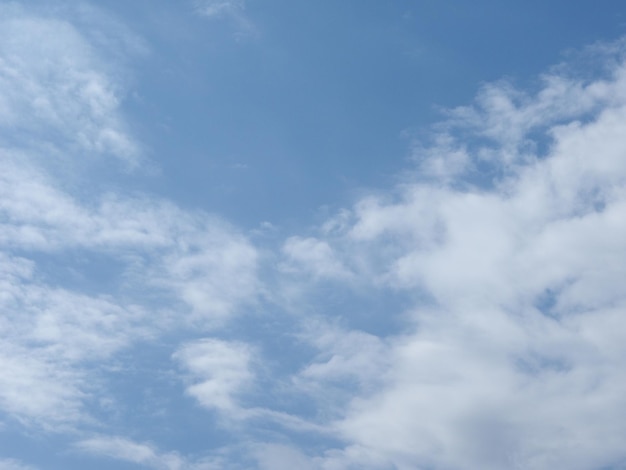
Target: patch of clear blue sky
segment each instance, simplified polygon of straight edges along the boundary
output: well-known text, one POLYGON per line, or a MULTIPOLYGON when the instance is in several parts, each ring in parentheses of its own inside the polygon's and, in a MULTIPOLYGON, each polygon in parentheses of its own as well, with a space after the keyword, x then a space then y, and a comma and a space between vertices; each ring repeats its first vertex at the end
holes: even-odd
POLYGON ((389 184, 394 174, 405 166, 410 144, 406 135, 438 119, 437 107, 449 107, 469 102, 481 83, 506 77, 522 83, 559 60, 563 52, 600 40, 614 39, 623 33, 626 7, 621 1, 550 1, 403 1, 382 2, 370 0, 326 1, 282 0, 248 1, 245 13, 254 30, 243 33, 233 21, 209 21, 193 15, 191 3, 140 0, 132 2, 110 1, 107 6, 148 41, 153 53, 140 60, 135 72, 140 95, 129 103, 141 122, 140 134, 163 171, 161 177, 145 182, 151 190, 168 195, 185 205, 212 210, 243 226, 253 227, 263 220, 292 227, 309 219, 320 206, 348 202, 354 190, 389 184))

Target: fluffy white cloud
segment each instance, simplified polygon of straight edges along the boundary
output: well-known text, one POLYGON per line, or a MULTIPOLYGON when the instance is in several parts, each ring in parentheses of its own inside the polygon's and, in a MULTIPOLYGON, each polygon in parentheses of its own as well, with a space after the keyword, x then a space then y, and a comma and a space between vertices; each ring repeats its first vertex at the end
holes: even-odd
MULTIPOLYGON (((492 469, 602 468, 623 462, 626 427, 619 411, 625 407, 623 362, 626 358, 626 292, 623 287, 626 271, 626 147, 623 135, 626 124, 626 67, 620 61, 601 78, 584 81, 559 68, 544 77, 544 86, 534 94, 522 93, 504 82, 486 86, 473 106, 453 110, 450 120, 438 126, 433 146, 415 155, 421 171, 389 195, 366 197, 322 227, 319 238, 306 243, 324 248, 323 266, 350 266, 371 288, 420 293, 405 334, 380 340, 360 331, 339 332, 323 345, 324 334, 316 341, 328 360, 317 360, 304 368, 299 376, 318 385, 317 395, 323 398, 329 380, 380 379, 375 390, 354 388, 344 415, 330 424, 346 442, 345 449, 318 456, 315 468, 445 468, 492 469)), ((613 47, 595 47, 594 53, 613 54, 613 47)), ((307 250, 308 257, 317 260, 314 250, 307 250)))

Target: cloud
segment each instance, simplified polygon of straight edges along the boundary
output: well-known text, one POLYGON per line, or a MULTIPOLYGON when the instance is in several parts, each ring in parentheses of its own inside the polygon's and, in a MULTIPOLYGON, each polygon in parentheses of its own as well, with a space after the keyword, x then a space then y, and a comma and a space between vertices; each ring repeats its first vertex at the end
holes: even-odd
POLYGON ((62 20, 46 11, 28 10, 12 4, 2 6, 0 58, 0 280, 1 336, 0 361, 6 373, 1 376, 0 410, 24 425, 59 431, 92 419, 92 399, 107 396, 104 371, 124 349, 191 327, 205 331, 222 325, 245 305, 253 302, 258 294, 257 251, 241 232, 211 214, 186 210, 167 200, 148 194, 115 192, 100 171, 104 167, 118 169, 115 159, 136 167, 142 163, 138 148, 127 129, 121 103, 124 87, 122 58, 108 50, 111 45, 131 41, 119 25, 107 23, 108 30, 125 36, 117 42, 111 34, 105 40, 97 34, 98 21, 93 11, 80 9, 82 16, 72 10, 66 16, 77 21, 62 20), (81 20, 96 28, 84 32, 81 20), (85 192, 84 184, 98 181, 85 192))
POLYGON ((238 398, 252 383, 255 375, 251 369, 253 353, 248 345, 238 342, 230 342, 214 339, 206 339, 186 344, 173 355, 174 359, 179 362, 184 370, 188 372, 191 383, 186 389, 186 393, 196 399, 202 406, 228 414, 230 418, 236 418, 241 410, 238 398))
POLYGON ((234 463, 232 456, 237 450, 228 448, 222 449, 214 455, 204 458, 196 458, 183 456, 176 452, 164 452, 152 443, 140 442, 120 436, 97 435, 93 437, 74 442, 72 450, 95 457, 111 459, 131 463, 146 468, 150 468, 158 470, 218 470, 224 468, 243 469, 244 467, 234 463))
POLYGON ((184 460, 176 453, 162 453, 149 444, 139 443, 121 437, 101 436, 80 441, 75 444, 75 448, 86 453, 124 461, 160 470, 180 470, 184 468, 189 468, 184 460))
POLYGON ((12 347, 4 361, 6 365, 22 370, 21 375, 4 376, 0 404, 9 413, 31 418, 75 420, 80 407, 79 402, 86 394, 83 377, 88 370, 81 365, 94 360, 106 360, 124 348, 168 330, 194 327, 213 328, 227 321, 244 303, 253 301, 258 292, 256 251, 246 239, 222 222, 210 216, 188 213, 166 202, 146 199, 129 199, 107 196, 95 206, 84 206, 49 182, 19 171, 5 163, 6 191, 0 209, 4 216, 2 244, 4 263, 2 270, 3 294, 0 300, 4 313, 4 327, 0 330, 12 347), (93 274, 71 260, 103 256, 113 264, 115 274, 110 288, 92 295, 75 292, 71 286, 50 285, 45 268, 35 261, 43 255, 50 257, 87 282, 93 274), (25 403, 29 395, 22 392, 30 387, 49 391, 41 400, 25 403), (133 296, 142 296, 139 304, 133 296), (148 311, 152 320, 147 325, 148 311), (11 251, 22 253, 16 257, 11 251))
POLYGON ((320 320, 311 322, 303 335, 304 339, 317 349, 318 355, 294 377, 295 384, 303 391, 315 399, 321 397, 324 403, 333 403, 340 411, 355 394, 371 392, 384 382, 386 372, 390 366, 388 346, 380 337, 357 330, 347 330, 320 320))
POLYGON ((283 269, 290 272, 301 272, 309 274, 315 278, 323 279, 344 278, 350 277, 351 274, 348 269, 339 262, 332 249, 327 242, 312 238, 291 237, 286 240, 283 246, 283 252, 286 258, 283 269))
MULTIPOLYGON (((536 92, 521 91, 504 82, 486 85, 473 105, 452 110, 448 120, 435 127, 431 147, 416 145, 417 172, 409 172, 394 191, 365 197, 321 227, 319 238, 306 242, 312 247, 323 247, 323 266, 358 266, 359 281, 378 291, 405 292, 416 299, 402 334, 378 338, 357 329, 334 329, 332 334, 319 335, 320 356, 303 368, 298 375, 318 397, 319 414, 346 410, 325 422, 339 433, 345 447, 311 457, 317 468, 486 468, 602 468, 621 464, 626 458, 622 444, 626 430, 618 411, 626 404, 622 391, 626 382, 622 365, 626 355, 626 295, 623 288, 626 260, 626 144, 622 136, 626 121, 626 66, 619 60, 592 79, 580 77, 561 66, 546 74, 536 92), (326 401, 329 383, 340 383, 349 390, 346 405, 336 407, 345 394, 326 401), (359 381, 371 380, 369 389, 354 385, 355 374, 359 381)), ((593 49, 611 63, 614 46, 593 49)), ((317 260, 316 249, 303 250, 310 259, 317 260)), ((318 298, 318 311, 327 304, 318 298)), ((340 290, 342 278, 334 277, 340 290)))
MULTIPOLYGON (((217 451, 199 460, 160 450, 156 445, 111 435, 79 439, 76 450, 158 469, 227 467, 249 456, 262 468, 376 469, 451 468, 484 469, 605 468, 625 462, 626 426, 620 414, 625 407, 626 295, 623 286, 626 262, 626 140, 626 71, 623 42, 592 48, 602 69, 583 77, 561 65, 543 76, 534 91, 519 90, 504 81, 483 86, 473 104, 447 111, 448 118, 434 127, 432 140, 414 144, 414 167, 396 188, 365 196, 321 225, 314 236, 293 235, 266 259, 244 233, 220 218, 150 194, 116 190, 97 169, 142 166, 141 152, 123 116, 125 85, 109 47, 76 23, 11 5, 2 6, 0 26, 0 365, 0 409, 8 422, 37 429, 84 434, 84 423, 95 424, 96 402, 111 396, 104 375, 112 371, 120 354, 134 346, 166 344, 181 372, 187 395, 222 418, 245 421, 252 431, 233 436, 250 454, 243 457, 217 451), (280 335, 257 336, 255 347, 236 338, 218 340, 216 331, 257 303, 265 292, 273 305, 265 326, 281 328, 280 335), (281 371, 263 368, 262 342, 280 351, 281 371), (361 315, 359 306, 374 298, 384 300, 369 306, 375 319, 361 315), (67 183, 66 170, 90 188, 67 183), (255 401, 260 384, 267 387, 261 405, 255 401), (385 300, 396 295, 410 300, 400 305, 385 300), (379 327, 383 322, 394 323, 384 334, 379 327)), ((204 16, 245 19, 243 2, 199 2, 204 16)), ((12 460, 0 460, 0 468, 24 468, 12 460)))
POLYGON ((210 220, 202 228, 190 233, 176 250, 166 256, 163 261, 166 277, 161 277, 155 272, 156 283, 171 287, 192 309, 195 317, 206 323, 215 320, 220 321, 229 316, 240 301, 252 299, 260 292, 260 284, 257 278, 258 252, 245 238, 223 224, 210 220))
POLYGON ((312 470, 315 468, 308 458, 296 450, 288 446, 272 444, 256 447, 255 454, 260 470, 287 470, 295 468, 306 470, 312 470))
POLYGON ((34 470, 34 467, 29 466, 17 460, 11 459, 0 459, 0 470, 34 470))
POLYGON ((237 36, 241 38, 242 35, 249 35, 255 32, 255 28, 252 22, 246 13, 246 6, 244 0, 194 0, 195 10, 199 15, 210 20, 228 20, 234 24, 237 29, 237 36))
POLYGON ((236 16, 241 14, 245 9, 245 2, 242 0, 202 0, 196 2, 196 6, 198 13, 199 13, 210 18, 218 17, 228 15, 232 15, 236 16))
POLYGON ((25 258, 8 255, 0 250, 0 284, 2 288, 0 307, 3 313, 0 329, 3 340, 0 350, 0 361, 5 372, 0 378, 0 409, 27 425, 34 424, 47 428, 62 427, 85 419, 83 401, 101 390, 87 379, 89 366, 92 362, 106 360, 134 341, 149 337, 153 330, 140 324, 145 320, 145 310, 137 306, 122 306, 104 297, 93 297, 43 283, 37 276, 36 263, 25 258))
POLYGON ((123 94, 124 83, 112 74, 98 52, 85 35, 69 22, 43 13, 35 14, 36 9, 27 12, 13 3, 1 7, 3 13, 0 22, 0 124, 0 135, 4 146, 55 154, 61 159, 67 150, 89 160, 96 155, 110 155, 121 160, 129 167, 136 166, 140 155, 139 146, 130 135, 128 127, 119 111, 123 94))

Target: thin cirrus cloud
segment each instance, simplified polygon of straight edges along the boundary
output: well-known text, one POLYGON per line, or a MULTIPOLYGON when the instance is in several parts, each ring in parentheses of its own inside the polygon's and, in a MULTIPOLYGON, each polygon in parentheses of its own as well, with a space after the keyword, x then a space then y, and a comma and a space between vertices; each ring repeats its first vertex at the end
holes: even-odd
MULTIPOLYGON (((474 469, 611 468, 626 460, 625 395, 626 327, 625 323, 626 209, 626 70, 623 41, 596 46, 582 53, 601 65, 584 76, 565 64, 545 72, 536 91, 524 91, 502 81, 483 86, 472 104, 447 111, 447 118, 433 128, 430 143, 415 142, 412 165, 397 186, 364 196, 311 229, 286 236, 272 232, 279 242, 270 248, 214 214, 186 209, 172 200, 100 183, 88 195, 66 181, 51 159, 88 181, 98 181, 101 165, 117 173, 146 163, 124 111, 124 60, 73 21, 12 6, 3 7, 0 54, 0 335, 0 405, 3 433, 63 436, 72 452, 95 459, 107 458, 154 469, 256 468, 367 469, 461 468, 474 469), (220 444, 207 444, 203 452, 185 452, 150 429, 105 415, 128 398, 110 386, 123 352, 165 347, 165 365, 143 364, 139 354, 123 356, 133 367, 169 377, 176 389, 161 402, 171 418, 185 406, 206 415, 206 428, 188 430, 173 419, 167 423, 181 435, 219 434, 220 444), (360 310, 370 299, 403 296, 403 304, 381 302, 374 306, 376 320, 393 319, 394 330, 382 333, 375 322, 366 325, 360 310), (260 309, 251 326, 245 313, 260 309)), ((243 2, 197 2, 204 16, 243 15, 243 2)), ((10 458, 0 460, 0 468, 31 468, 10 458)))

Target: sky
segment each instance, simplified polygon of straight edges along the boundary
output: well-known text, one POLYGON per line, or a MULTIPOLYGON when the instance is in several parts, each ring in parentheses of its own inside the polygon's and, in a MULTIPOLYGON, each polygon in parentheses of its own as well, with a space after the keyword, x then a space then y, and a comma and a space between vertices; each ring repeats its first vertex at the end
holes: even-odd
POLYGON ((626 470, 626 5, 621 1, 459 1, 147 0, 97 2, 28 0, 0 2, 0 470, 148 469, 163 470, 480 470, 523 469, 626 470))

